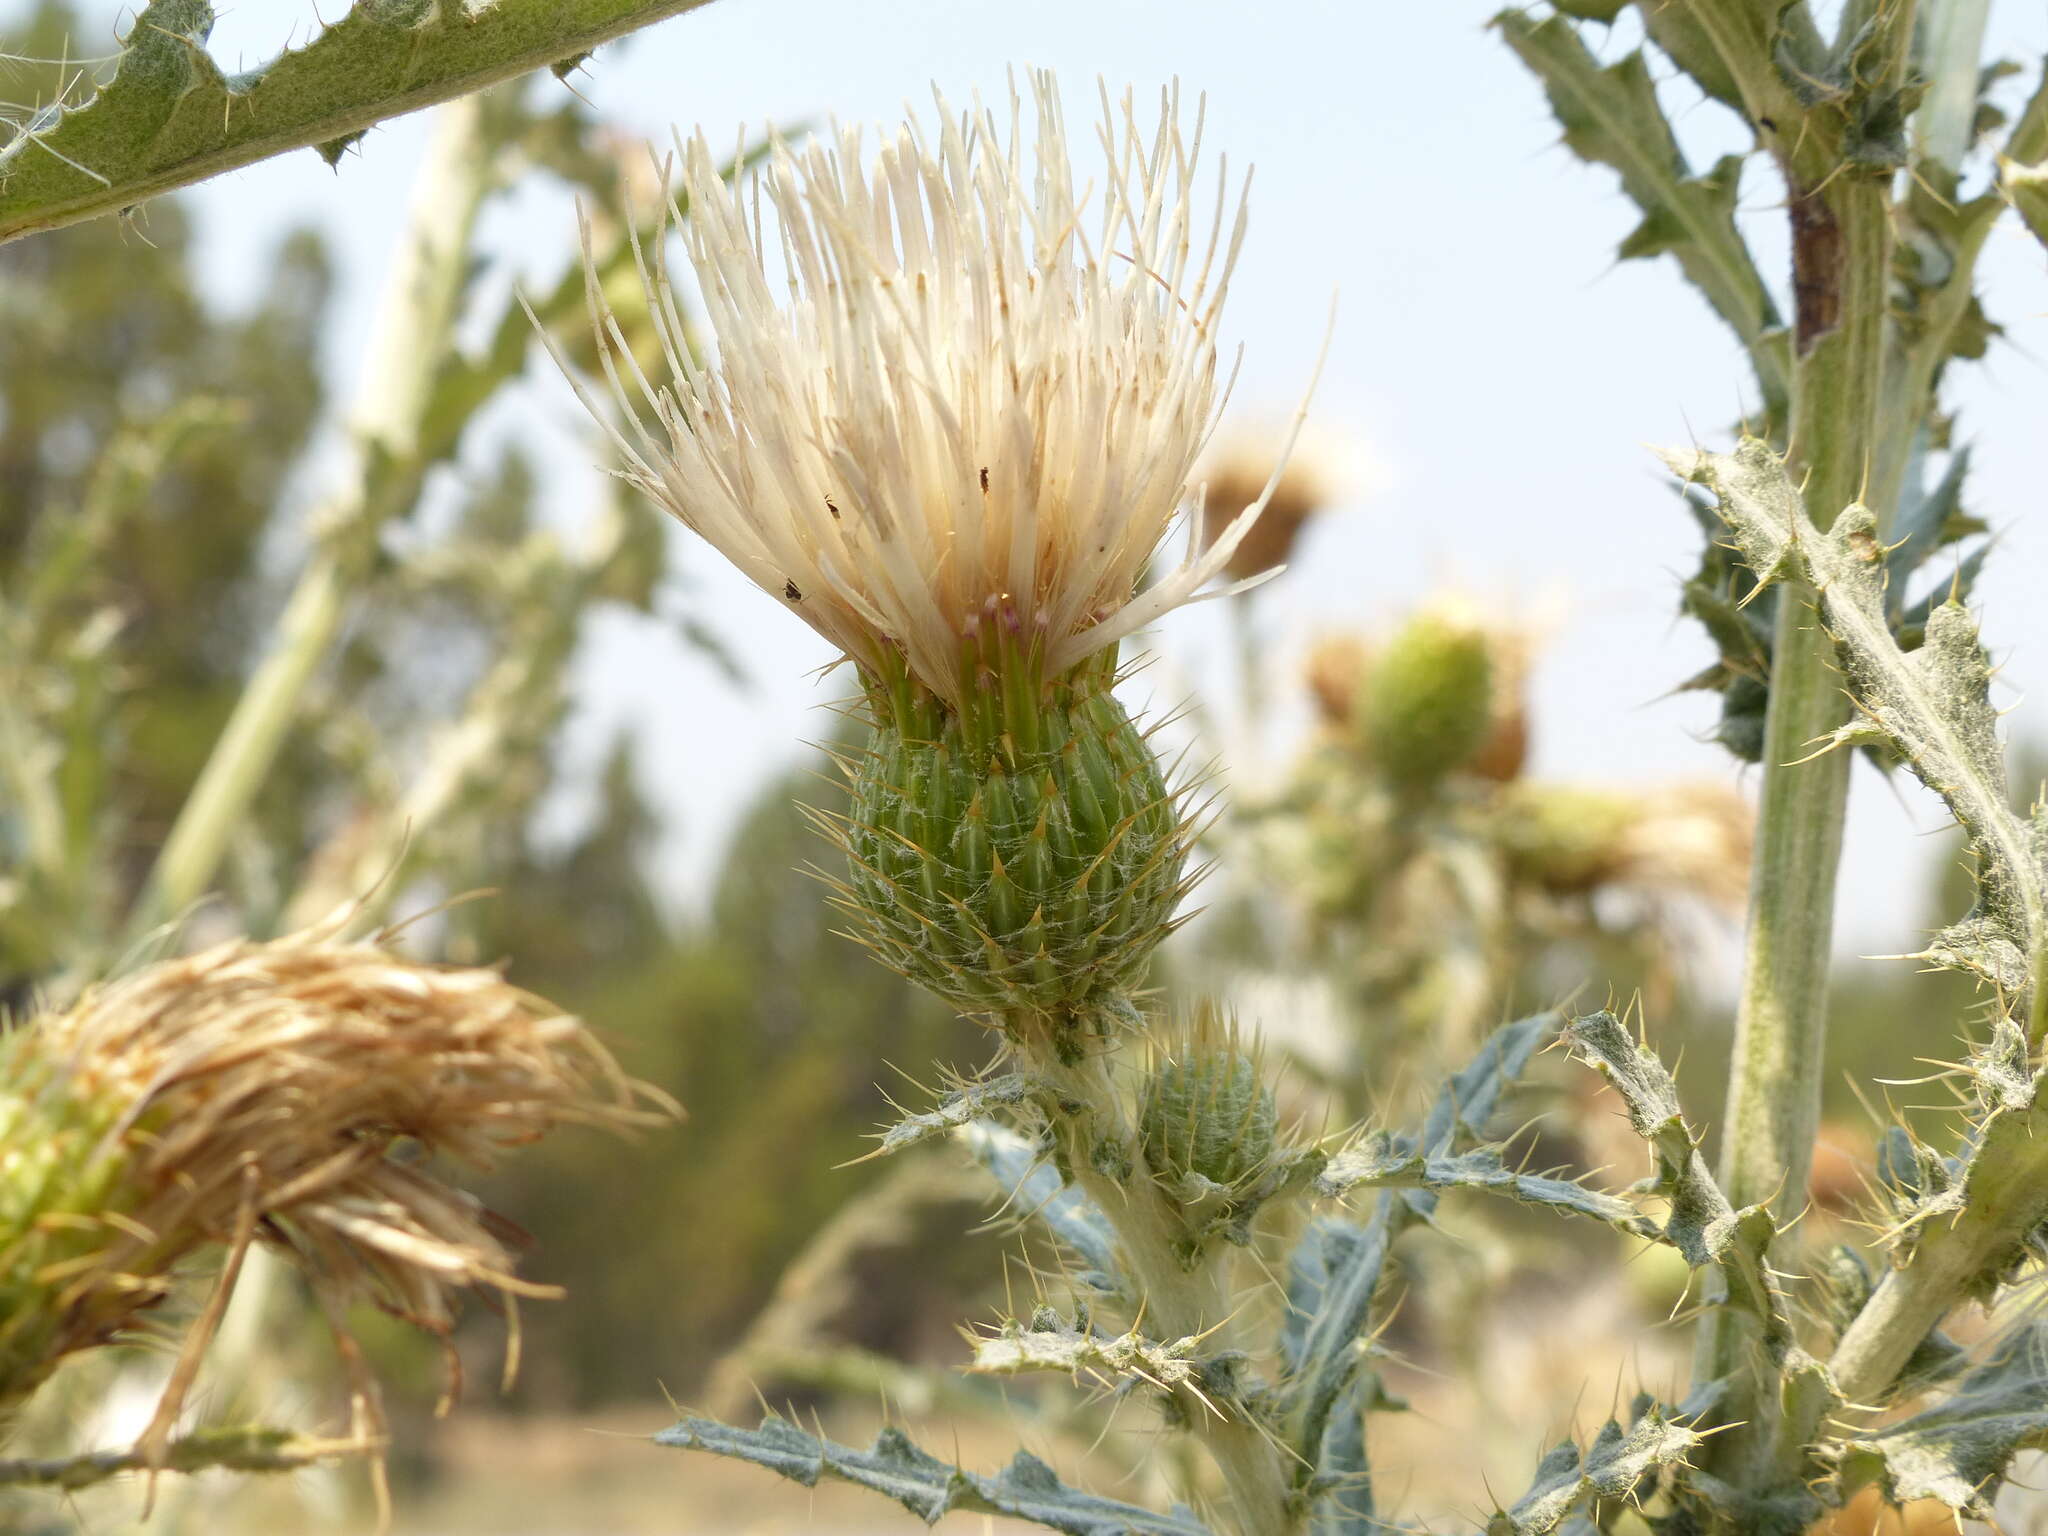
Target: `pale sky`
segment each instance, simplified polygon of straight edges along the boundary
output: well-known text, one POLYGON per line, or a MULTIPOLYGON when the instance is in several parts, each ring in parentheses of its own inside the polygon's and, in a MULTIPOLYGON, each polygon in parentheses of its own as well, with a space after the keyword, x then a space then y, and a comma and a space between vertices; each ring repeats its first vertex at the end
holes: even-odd
MULTIPOLYGON (((665 137, 672 121, 729 137, 739 124, 827 117, 880 123, 940 85, 952 99, 1001 91, 1010 64, 1051 66, 1065 85, 1070 123, 1092 115, 1096 76, 1151 91, 1170 75, 1209 97, 1209 144, 1256 168, 1250 236, 1225 320, 1229 340, 1245 347, 1235 410, 1272 419, 1293 409, 1338 296, 1338 322, 1313 417, 1371 466, 1360 495, 1316 527, 1262 606, 1283 667, 1314 632, 1383 622, 1446 582, 1553 628, 1534 678, 1535 771, 1594 782, 1734 777, 1728 756, 1705 742, 1712 702, 1668 691, 1709 655, 1697 628, 1674 617, 1678 577, 1696 561, 1698 535, 1667 489, 1646 445, 1715 440, 1744 405, 1745 373, 1736 349, 1668 261, 1614 263, 1613 248, 1636 220, 1610 175, 1564 152, 1536 86, 1486 26, 1487 6, 1324 0, 1010 0, 719 0, 596 56, 576 87, 624 128, 665 137)), ((609 625, 581 666, 583 746, 604 722, 628 720, 646 736, 648 781, 673 821, 658 860, 665 889, 694 901, 737 805, 805 739, 830 729, 811 706, 842 691, 808 676, 827 654, 810 632, 696 546, 681 549, 695 611, 743 654, 757 688, 737 694, 700 660, 646 626, 609 625)), ((2048 678, 2048 532, 2039 516, 2048 335, 2044 253, 2009 220, 1982 263, 1991 313, 2009 329, 1988 363, 1956 375, 1963 433, 1979 446, 1971 503, 2004 534, 1980 604, 2013 702, 2048 678)), ((210 280, 224 292, 245 291, 282 228, 309 219, 329 231, 340 257, 342 317, 328 362, 345 392, 376 281, 397 233, 425 133, 418 116, 375 131, 334 175, 307 151, 214 181, 195 192, 210 280)), ((1939 807, 1909 779, 1891 787, 1860 767, 1841 908, 1844 946, 1863 952, 1903 951, 1939 807)), ((585 518, 597 490, 593 446, 562 382, 538 371, 493 413, 491 429, 547 442, 550 516, 585 518)), ((567 198, 537 183, 491 217, 487 244, 538 282, 556 272, 573 238, 567 198)), ((1171 617, 1159 632, 1161 690, 1186 690, 1225 664, 1229 642, 1213 608, 1171 617)), ((246 0, 219 23, 212 48, 227 67, 256 63, 313 17, 300 0, 246 0)), ((2002 0, 1993 24, 2003 52, 2038 61, 2048 40, 2041 8, 2002 0)), ((1753 173, 1743 201, 1777 268, 1782 248, 1769 178, 1753 173)), ((1684 113, 1703 165, 1732 142, 1714 107, 1684 113)))

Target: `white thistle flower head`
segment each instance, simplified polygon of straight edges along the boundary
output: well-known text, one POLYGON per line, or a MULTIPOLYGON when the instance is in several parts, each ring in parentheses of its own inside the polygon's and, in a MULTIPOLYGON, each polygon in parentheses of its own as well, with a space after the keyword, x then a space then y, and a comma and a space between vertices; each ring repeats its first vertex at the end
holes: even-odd
POLYGON ((1225 569, 1277 484, 1207 537, 1198 498, 1186 558, 1143 592, 1138 585, 1175 512, 1219 409, 1217 320, 1246 225, 1242 190, 1232 210, 1221 164, 1212 214, 1197 213, 1201 112, 1184 138, 1177 87, 1163 93, 1156 125, 1145 131, 1128 95, 1117 109, 1103 92, 1103 185, 1077 188, 1056 84, 1043 72, 1029 76, 1035 127, 1013 89, 1006 124, 982 106, 956 117, 941 97, 935 138, 911 119, 869 157, 857 128, 797 149, 777 141, 750 200, 733 191, 701 132, 680 148, 687 219, 671 204, 717 346, 715 362, 696 357, 660 251, 640 264, 669 377, 651 381, 638 367, 585 259, 607 377, 624 410, 613 417, 584 397, 623 455, 621 474, 715 546, 747 576, 853 659, 872 688, 926 690, 952 709, 989 687, 1060 679, 1092 660, 1089 676, 1108 676, 1119 640, 1198 596, 1225 569))

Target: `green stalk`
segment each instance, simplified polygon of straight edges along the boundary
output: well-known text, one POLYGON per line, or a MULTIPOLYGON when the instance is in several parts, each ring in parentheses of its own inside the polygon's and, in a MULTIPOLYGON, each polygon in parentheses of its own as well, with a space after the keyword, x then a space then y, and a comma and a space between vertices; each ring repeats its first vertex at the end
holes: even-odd
MULTIPOLYGON (((1850 707, 1811 587, 1788 579, 1781 582, 1765 730, 1763 773, 1719 1181, 1735 1209, 1768 1203, 1784 1223, 1801 1211, 1819 1122, 1835 895, 1851 762, 1847 752, 1815 753, 1815 745, 1847 720, 1850 707)), ((1791 219, 1796 357, 1789 452, 1803 478, 1805 513, 1816 527, 1827 528, 1845 507, 1870 495, 1869 473, 1887 432, 1912 429, 1883 419, 1891 229, 1890 179, 1840 159, 1839 136, 1812 122, 1781 153, 1791 219)), ((1780 1481, 1780 1368, 1758 1345, 1746 1320, 1725 1307, 1705 1313, 1696 1347, 1695 1379, 1730 1383, 1721 1412, 1732 1430, 1712 1442, 1707 1459, 1714 1474, 1760 1490, 1780 1481)), ((1894 13, 1889 69, 1901 71, 1912 18, 1908 7, 1894 13)), ((1893 508, 1878 505, 1881 528, 1893 508)))
POLYGON ((382 527, 415 503, 424 469, 418 448, 433 379, 450 349, 476 213, 495 173, 480 98, 470 96, 444 107, 416 185, 411 223, 389 275, 351 416, 354 459, 349 488, 321 514, 319 544, 284 607, 268 653, 250 680, 167 837, 129 919, 126 938, 132 944, 182 912, 209 889, 227 848, 273 765, 310 681, 330 655, 356 590, 370 572, 382 527))
MULTIPOLYGON (((1049 1080, 1066 1110, 1055 1123, 1072 1179, 1102 1212, 1117 1234, 1120 1252, 1138 1288, 1145 1331, 1165 1341, 1204 1334, 1224 1349, 1238 1302, 1233 1298, 1224 1265, 1211 1253, 1191 1266, 1183 1262, 1177 1241, 1184 1230, 1146 1165, 1142 1141, 1129 1121, 1111 1071, 1113 1043, 1098 1036, 1089 1041, 1092 1050, 1076 1063, 1062 1062, 1053 1050, 1033 1051, 1034 1067, 1049 1080), (1121 1181, 1097 1170, 1092 1150, 1107 1137, 1128 1148, 1133 1170, 1121 1181)), ((1225 1414, 1184 1390, 1179 1405, 1191 1434, 1215 1462, 1227 1487, 1235 1536, 1296 1536, 1303 1519, 1280 1451, 1265 1432, 1225 1406, 1225 1414)))
POLYGON ((1926 1232, 1903 1267, 1890 1271, 1842 1337, 1828 1363, 1838 1392, 1851 1407, 1880 1402, 1916 1349, 1956 1305, 2023 1247, 2044 1218, 2042 1189, 2048 1186, 2048 1142, 2035 1137, 2015 1156, 1976 1182, 1969 1202, 1949 1225, 1926 1232))
MULTIPOLYGON (((1719 1177, 1736 1209, 1769 1201, 1786 1218, 1801 1208, 1818 1120, 1835 886, 1850 763, 1847 753, 1812 756, 1814 744, 1847 720, 1849 706, 1811 588, 1790 581, 1781 586, 1766 728, 1763 780, 1751 885, 1743 978, 1719 1177)), ((1820 213, 1795 214, 1795 235, 1810 247, 1805 261, 1828 265, 1802 276, 1829 289, 1801 295, 1809 313, 1836 305, 1837 323, 1813 338, 1799 361, 1790 450, 1805 475, 1808 517, 1822 529, 1865 492, 1865 472, 1878 438, 1877 408, 1884 360, 1884 305, 1889 243, 1889 201, 1882 186, 1866 183, 1808 197, 1835 205, 1820 213)))

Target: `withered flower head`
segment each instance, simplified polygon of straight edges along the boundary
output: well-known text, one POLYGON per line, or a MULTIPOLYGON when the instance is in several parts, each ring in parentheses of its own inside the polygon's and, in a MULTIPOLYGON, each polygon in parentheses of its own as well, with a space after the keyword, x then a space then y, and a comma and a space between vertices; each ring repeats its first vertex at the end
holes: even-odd
POLYGON ((566 1121, 618 1124, 643 1117, 636 1089, 584 1027, 488 970, 428 966, 311 930, 266 943, 239 941, 152 965, 86 993, 73 1007, 30 1018, 0 1039, 0 1415, 25 1398, 66 1355, 134 1334, 189 1257, 213 1245, 263 1241, 287 1255, 338 1320, 345 1305, 363 1299, 445 1337, 459 1290, 485 1286, 509 1297, 542 1292, 514 1276, 513 1230, 432 1170, 423 1154, 442 1153, 477 1170, 566 1121))

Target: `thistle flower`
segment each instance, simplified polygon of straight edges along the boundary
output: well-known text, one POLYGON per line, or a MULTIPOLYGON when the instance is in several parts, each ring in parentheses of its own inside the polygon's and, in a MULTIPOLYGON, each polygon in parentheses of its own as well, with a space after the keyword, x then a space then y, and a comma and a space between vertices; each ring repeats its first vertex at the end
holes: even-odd
POLYGON ((486 970, 429 967, 307 931, 264 944, 238 941, 148 967, 87 994, 69 1009, 29 1019, 0 1039, 0 1416, 21 1402, 67 1355, 133 1335, 197 1250, 252 1237, 285 1251, 337 1318, 343 1306, 364 1299, 443 1337, 452 1327, 455 1292, 483 1285, 510 1296, 548 1293, 515 1278, 508 1226, 400 1150, 402 1142, 480 1168, 565 1121, 616 1123, 637 1117, 635 1090, 584 1028, 486 970))
POLYGON ((1177 89, 1166 93, 1149 136, 1128 96, 1098 132, 1109 162, 1099 193, 1076 187, 1059 96, 1049 73, 1030 76, 1035 132, 1013 92, 1005 125, 984 107, 955 117, 941 98, 935 136, 910 120, 868 157, 858 128, 802 148, 776 144, 751 207, 725 181, 702 133, 679 147, 689 214, 680 231, 719 350, 715 365, 696 359, 660 254, 641 267, 667 354, 669 380, 658 385, 640 372, 592 274, 592 317, 607 339, 605 373, 625 409, 615 418, 585 398, 620 450, 624 477, 714 545, 749 578, 885 684, 902 674, 956 707, 979 686, 974 672, 1001 640, 1055 678, 1199 594, 1232 560, 1280 478, 1211 539, 1197 507, 1188 557, 1143 593, 1137 583, 1177 508, 1216 411, 1218 317, 1245 228, 1245 206, 1198 215, 1200 125, 1184 140, 1177 89))
POLYGON ((829 827, 852 866, 840 896, 864 943, 965 1012, 999 1016, 1065 1014, 1135 983, 1171 922, 1191 834, 1147 742, 1112 695, 1117 642, 1172 609, 1210 594, 1277 487, 1286 452, 1259 496, 1212 539, 1197 504, 1185 559, 1146 590, 1138 583, 1177 510, 1218 405, 1216 323, 1246 225, 1242 194, 1231 211, 1221 165, 1215 214, 1197 215, 1200 126, 1183 138, 1177 89, 1167 92, 1148 135, 1128 95, 1098 131, 1109 164, 1099 192, 1077 187, 1052 77, 1031 75, 1032 127, 1014 91, 1005 122, 983 107, 955 117, 941 100, 934 134, 909 121, 868 157, 858 129, 801 149, 776 144, 750 206, 727 185, 702 134, 679 146, 689 213, 681 234, 719 351, 714 365, 695 357, 660 253, 640 266, 667 358, 665 383, 644 376, 591 268, 590 304, 620 425, 584 396, 618 445, 624 476, 857 663, 876 729, 870 749, 848 755, 852 812, 829 827))

